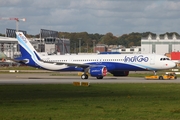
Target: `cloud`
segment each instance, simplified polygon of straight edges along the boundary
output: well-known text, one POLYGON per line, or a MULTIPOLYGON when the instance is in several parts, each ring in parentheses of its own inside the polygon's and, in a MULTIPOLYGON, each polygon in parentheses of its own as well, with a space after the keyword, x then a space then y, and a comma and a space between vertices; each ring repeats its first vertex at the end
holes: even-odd
POLYGON ((15 5, 19 5, 17 4, 21 3, 21 0, 12 0, 14 1, 10 0, 0 0, 0 4, 1 2, 0 6, 2 7, 6 7, 7 5, 7 7, 15 5))
MULTIPOLYGON (((0 17, 11 17, 26 18, 28 21, 19 23, 19 28, 25 30, 31 34, 35 34, 39 33, 40 29, 49 29, 58 31, 71 32, 81 32, 85 31, 89 33, 93 33, 106 34, 107 32, 111 32, 116 35, 120 35, 132 32, 143 32, 150 31, 154 32, 161 33, 172 31, 180 32, 178 25, 180 24, 180 11, 180 2, 176 0, 77 0, 79 1, 71 0, 50 0, 30 0, 5 0, 7 1, 0 0, 0 17)), ((15 23, 11 21, 0 21, 0 33, 3 33, 5 28, 15 28, 15 23)))

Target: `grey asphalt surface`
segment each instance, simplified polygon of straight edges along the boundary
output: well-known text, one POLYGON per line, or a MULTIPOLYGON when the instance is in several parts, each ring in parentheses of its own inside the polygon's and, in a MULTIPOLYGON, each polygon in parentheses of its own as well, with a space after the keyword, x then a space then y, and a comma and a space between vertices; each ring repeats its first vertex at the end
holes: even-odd
POLYGON ((81 76, 73 75, 75 76, 68 75, 70 76, 52 76, 52 73, 8 73, 2 74, 1 72, 0 77, 0 85, 7 84, 71 84, 74 82, 89 82, 90 84, 93 83, 180 83, 180 78, 179 78, 175 80, 145 80, 144 77, 119 77, 107 76, 103 78, 105 79, 99 79, 99 80, 94 77, 89 77, 89 79, 83 80, 79 77, 81 76))

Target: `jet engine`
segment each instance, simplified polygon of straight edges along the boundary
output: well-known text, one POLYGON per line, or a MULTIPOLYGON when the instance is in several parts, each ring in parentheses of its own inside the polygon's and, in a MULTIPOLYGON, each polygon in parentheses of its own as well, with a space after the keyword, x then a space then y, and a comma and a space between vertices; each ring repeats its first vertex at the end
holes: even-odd
POLYGON ((98 79, 102 79, 103 77, 107 75, 107 68, 104 66, 93 66, 89 68, 89 74, 94 77, 97 77, 98 79))

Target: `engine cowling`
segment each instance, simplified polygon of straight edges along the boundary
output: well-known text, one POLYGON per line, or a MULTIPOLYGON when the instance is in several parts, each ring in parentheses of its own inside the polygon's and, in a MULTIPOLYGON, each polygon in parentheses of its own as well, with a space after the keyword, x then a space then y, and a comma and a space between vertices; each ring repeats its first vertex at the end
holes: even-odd
POLYGON ((107 68, 104 66, 92 66, 94 67, 90 67, 89 72, 90 75, 94 77, 102 77, 107 75, 107 68))
POLYGON ((118 76, 116 77, 124 76, 128 76, 129 75, 129 71, 114 71, 110 73, 114 75, 112 76, 118 76))

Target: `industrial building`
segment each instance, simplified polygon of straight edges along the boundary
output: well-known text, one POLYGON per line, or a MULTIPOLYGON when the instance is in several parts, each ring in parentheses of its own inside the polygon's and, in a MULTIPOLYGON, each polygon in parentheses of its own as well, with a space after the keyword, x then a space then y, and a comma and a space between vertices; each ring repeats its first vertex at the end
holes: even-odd
POLYGON ((15 56, 19 56, 20 54, 19 50, 18 49, 18 44, 17 39, 13 38, 5 37, 0 36, 0 51, 4 53, 7 57, 13 58, 15 56))
POLYGON ((44 38, 44 42, 43 40, 45 47, 44 45, 45 50, 43 50, 49 54, 58 54, 56 53, 65 54, 70 53, 70 41, 69 39, 61 38, 55 38, 47 37, 49 38, 44 38))
POLYGON ((141 52, 141 47, 139 46, 133 46, 130 48, 124 48, 126 47, 120 48, 115 48, 111 49, 111 52, 120 52, 122 54, 140 54, 141 52))
POLYGON ((175 34, 171 35, 173 36, 168 36, 167 34, 163 35, 153 35, 149 34, 148 36, 141 39, 141 53, 144 54, 149 54, 154 53, 158 54, 165 55, 165 53, 177 52, 180 51, 180 36, 179 36, 175 34))
MULTIPOLYGON (((52 31, 44 30, 46 32, 46 36, 42 38, 42 35, 41 38, 28 38, 28 39, 36 50, 40 53, 55 54, 65 54, 70 53, 70 40, 68 39, 55 37, 51 37, 51 34, 48 34, 48 32, 54 33, 52 31), (47 36, 49 35, 50 37, 47 36)), ((4 37, 0 36, 0 52, 3 52, 7 57, 14 58, 21 55, 20 54, 19 47, 17 39, 15 37, 15 31, 17 30, 11 30, 13 29, 7 31, 11 31, 11 37, 4 37)), ((8 36, 8 35, 9 34, 5 35, 8 36)))

